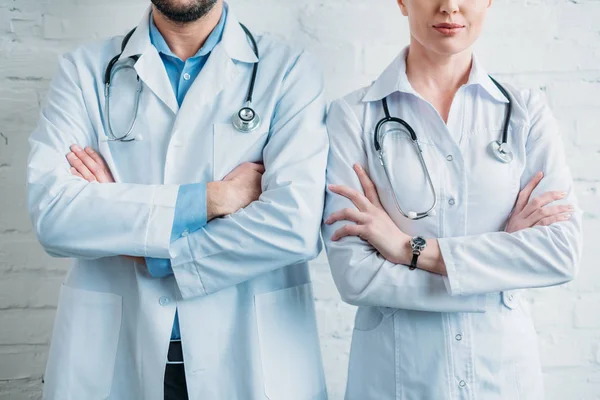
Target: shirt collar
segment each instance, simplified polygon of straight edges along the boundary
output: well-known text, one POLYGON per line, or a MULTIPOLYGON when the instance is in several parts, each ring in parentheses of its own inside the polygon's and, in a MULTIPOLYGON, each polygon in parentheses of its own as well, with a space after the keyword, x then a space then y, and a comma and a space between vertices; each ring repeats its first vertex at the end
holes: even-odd
MULTIPOLYGON (((223 33, 227 16, 228 5, 224 3, 223 11, 217 25, 210 34, 203 45, 194 56, 189 58, 196 58, 205 56, 211 52, 221 40, 223 33)), ((151 12, 150 14, 149 21, 150 39, 151 43, 155 46, 158 52, 174 58, 179 59, 179 57, 173 53, 155 24, 151 12)))
MULTIPOLYGON (((413 88, 408 79, 406 72, 406 59, 408 55, 409 47, 406 47, 392 62, 372 85, 368 90, 362 100, 364 102, 379 101, 395 92, 408 93, 416 96, 421 97, 413 88)), ((480 64, 476 56, 472 55, 472 64, 469 78, 465 86, 480 85, 493 99, 507 104, 508 100, 496 86, 480 64)))
MULTIPOLYGON (((233 59, 244 62, 251 63, 255 63, 259 61, 254 53, 253 49, 244 31, 241 27, 234 13, 225 2, 224 5, 227 9, 227 14, 224 20, 224 27, 220 44, 224 46, 227 54, 233 59)), ((150 23, 151 5, 146 11, 141 21, 132 35, 119 59, 122 60, 134 55, 143 55, 150 49, 154 48, 150 39, 150 23)), ((218 40, 215 48, 219 43, 218 40)))

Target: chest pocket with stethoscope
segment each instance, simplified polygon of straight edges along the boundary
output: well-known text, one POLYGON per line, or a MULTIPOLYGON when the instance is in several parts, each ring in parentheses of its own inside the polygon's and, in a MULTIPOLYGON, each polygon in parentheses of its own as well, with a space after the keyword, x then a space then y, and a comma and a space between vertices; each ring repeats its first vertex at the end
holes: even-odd
MULTIPOLYGON (((141 97, 143 90, 143 84, 134 67, 140 55, 133 55, 128 57, 128 61, 118 62, 127 44, 135 31, 135 27, 124 38, 121 45, 121 52, 111 59, 106 68, 104 75, 105 112, 104 116, 106 131, 106 136, 101 140, 106 141, 131 142, 137 140, 142 140, 141 135, 136 136, 132 136, 135 127, 138 119, 141 97), (133 103, 133 115, 128 124, 125 125, 124 129, 115 129, 113 123, 111 116, 110 100, 113 95, 113 82, 118 71, 129 70, 133 72, 137 81, 133 103)), ((247 133, 255 131, 261 124, 261 116, 252 108, 252 103, 256 79, 259 63, 259 61, 254 64, 245 104, 232 116, 231 123, 236 130, 243 133, 247 133)), ((243 24, 239 24, 245 32, 253 47, 253 51, 258 59, 260 58, 257 44, 251 32, 243 25, 243 24)))
MULTIPOLYGON (((429 150, 428 144, 420 141, 417 134, 409 124, 400 118, 391 116, 388 105, 387 98, 383 98, 382 103, 385 116, 376 124, 373 136, 373 144, 380 163, 385 173, 386 180, 397 210, 406 218, 413 220, 419 220, 436 215, 437 195, 433 179, 426 158, 432 154, 425 156, 424 152, 429 150), (412 161, 419 170, 408 168, 399 171, 390 164, 390 160, 412 161), (417 211, 413 209, 405 210, 402 204, 412 206, 419 204, 428 204, 424 211, 417 211), (412 185, 403 185, 403 192, 397 191, 392 182, 408 182, 416 184, 416 188, 412 185), (398 177, 394 174, 406 174, 398 177), (411 201, 416 199, 420 201, 411 201)), ((496 86, 508 100, 501 139, 490 142, 488 148, 489 156, 495 158, 497 162, 508 164, 512 162, 514 157, 508 142, 508 131, 512 113, 512 102, 511 97, 506 89, 496 81, 490 77, 496 86)))

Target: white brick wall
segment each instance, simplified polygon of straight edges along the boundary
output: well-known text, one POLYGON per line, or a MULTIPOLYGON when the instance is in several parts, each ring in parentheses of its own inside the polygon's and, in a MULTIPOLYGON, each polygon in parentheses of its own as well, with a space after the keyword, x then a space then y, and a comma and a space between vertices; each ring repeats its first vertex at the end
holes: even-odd
MULTIPOLYGON (((534 291, 531 299, 540 343, 549 399, 600 399, 600 267, 600 247, 594 244, 600 233, 600 0, 497 0, 490 12, 487 29, 478 46, 480 57, 494 76, 520 86, 544 88, 561 125, 581 204, 585 211, 586 248, 579 278, 564 287, 534 291)), ((148 0, 0 0, 0 400, 38 399, 59 285, 66 271, 66 263, 46 256, 35 241, 25 209, 25 171, 28 135, 34 128, 49 82, 56 69, 58 55, 81 43, 124 31, 136 24, 148 0)), ((306 47, 320 59, 327 81, 328 98, 332 99, 373 80, 408 41, 407 25, 393 0, 231 0, 239 17, 256 31, 268 31, 283 39, 306 47)), ((343 395, 354 308, 341 303, 332 281, 323 253, 312 265, 326 374, 332 399, 341 399, 343 395)))

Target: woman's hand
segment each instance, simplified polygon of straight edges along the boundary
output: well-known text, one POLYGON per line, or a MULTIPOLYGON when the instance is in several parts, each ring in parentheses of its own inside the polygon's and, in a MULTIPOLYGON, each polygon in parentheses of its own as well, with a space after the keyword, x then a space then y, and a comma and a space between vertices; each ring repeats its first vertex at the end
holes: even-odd
POLYGON ((547 192, 537 197, 530 200, 531 195, 536 186, 540 183, 543 177, 543 172, 538 172, 519 194, 517 201, 505 229, 506 232, 511 233, 535 226, 547 226, 557 222, 569 220, 574 209, 572 205, 545 206, 557 200, 565 198, 567 194, 563 192, 555 191, 547 192))
POLYGON ((71 173, 84 179, 89 182, 110 183, 115 183, 114 179, 108 167, 102 157, 90 147, 86 147, 85 150, 77 145, 71 145, 71 152, 67 154, 67 159, 71 166, 71 173))
POLYGON ((364 169, 357 163, 354 167, 362 186, 364 194, 345 186, 335 185, 328 185, 331 191, 347 198, 353 202, 357 209, 349 208, 338 211, 330 215, 325 222, 330 225, 338 221, 346 220, 355 222, 356 225, 348 224, 337 230, 330 240, 336 241, 347 236, 357 236, 367 241, 385 258, 389 261, 397 264, 404 263, 410 237, 399 229, 389 216, 381 204, 376 188, 364 169))
MULTIPOLYGON (((71 145, 71 152, 67 154, 67 159, 71 166, 71 173, 90 182, 109 183, 115 183, 114 179, 108 167, 102 157, 90 147, 86 147, 85 150, 77 145, 71 145)), ((144 257, 122 256, 127 259, 136 262, 142 265, 147 265, 144 257)))

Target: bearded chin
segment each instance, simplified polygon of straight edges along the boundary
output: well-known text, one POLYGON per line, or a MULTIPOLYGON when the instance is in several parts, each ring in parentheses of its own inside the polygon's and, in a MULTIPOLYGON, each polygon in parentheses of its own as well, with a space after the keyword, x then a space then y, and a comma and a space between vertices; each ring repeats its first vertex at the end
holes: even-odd
POLYGON ((177 23, 187 23, 195 21, 203 17, 213 9, 218 0, 194 0, 185 5, 178 5, 176 0, 151 0, 158 11, 171 21, 177 23))

